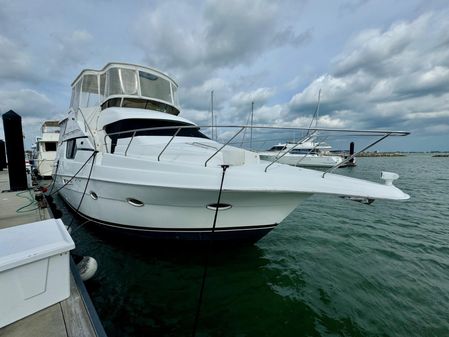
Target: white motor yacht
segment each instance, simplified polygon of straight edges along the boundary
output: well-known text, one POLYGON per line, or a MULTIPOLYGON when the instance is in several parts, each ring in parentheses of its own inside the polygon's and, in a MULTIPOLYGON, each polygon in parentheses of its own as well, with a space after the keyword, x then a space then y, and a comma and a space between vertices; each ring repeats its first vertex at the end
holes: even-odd
POLYGON ((37 170, 38 175, 44 178, 49 178, 52 176, 54 164, 56 156, 57 145, 59 138, 59 121, 55 120, 48 120, 43 123, 41 130, 42 135, 36 139, 35 156, 34 163, 37 170))
POLYGON ((316 142, 312 136, 306 139, 297 143, 290 142, 277 144, 266 151, 258 152, 261 159, 295 166, 312 167, 326 167, 330 168, 340 164, 343 162, 342 156, 330 155, 331 146, 322 142, 316 142))
POLYGON ((256 153, 214 141, 200 131, 200 126, 180 116, 176 82, 164 73, 151 68, 128 64, 110 63, 100 70, 83 70, 72 84, 72 98, 67 118, 60 122, 61 130, 57 157, 58 161, 54 180, 62 198, 83 216, 109 228, 142 234, 158 238, 192 239, 238 239, 257 240, 276 226, 295 209, 302 200, 314 194, 326 194, 371 200, 378 199, 404 200, 410 197, 392 184, 398 175, 384 172, 384 183, 378 183, 265 161, 256 153))

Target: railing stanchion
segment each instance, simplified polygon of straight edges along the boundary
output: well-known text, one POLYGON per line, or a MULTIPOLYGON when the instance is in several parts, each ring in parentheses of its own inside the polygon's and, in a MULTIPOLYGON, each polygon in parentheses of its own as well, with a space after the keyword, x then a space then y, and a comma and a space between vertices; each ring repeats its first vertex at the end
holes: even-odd
POLYGON ((161 152, 159 154, 157 159, 158 159, 159 162, 160 160, 160 158, 163 153, 169 145, 177 135, 180 132, 181 128, 178 128, 174 135, 173 135, 169 141, 165 146, 161 152))
POLYGON ((324 172, 323 173, 322 178, 326 177, 325 176, 325 174, 333 172, 335 169, 341 166, 355 157, 359 154, 365 151, 381 141, 391 135, 391 131, 390 133, 388 133, 376 141, 370 144, 361 150, 346 158, 343 161, 324 172))
POLYGON ((226 146, 236 137, 246 128, 246 126, 242 126, 240 130, 231 138, 221 147, 211 156, 207 159, 204 165, 206 167, 207 167, 207 163, 218 153, 226 146))
POLYGON ((131 144, 131 143, 133 140, 135 136, 137 131, 134 131, 133 135, 127 146, 127 147, 125 151, 125 156, 127 156, 127 152, 131 144))

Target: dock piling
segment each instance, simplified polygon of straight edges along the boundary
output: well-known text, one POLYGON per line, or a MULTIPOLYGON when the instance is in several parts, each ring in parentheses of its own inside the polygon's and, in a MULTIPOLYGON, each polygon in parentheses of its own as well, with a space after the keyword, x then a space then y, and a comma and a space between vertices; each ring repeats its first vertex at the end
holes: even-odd
POLYGON ((11 110, 10 110, 2 115, 4 130, 6 145, 6 151, 8 159, 8 169, 10 185, 10 191, 21 191, 27 189, 27 181, 25 163, 25 158, 23 138, 21 118, 18 114, 11 110))

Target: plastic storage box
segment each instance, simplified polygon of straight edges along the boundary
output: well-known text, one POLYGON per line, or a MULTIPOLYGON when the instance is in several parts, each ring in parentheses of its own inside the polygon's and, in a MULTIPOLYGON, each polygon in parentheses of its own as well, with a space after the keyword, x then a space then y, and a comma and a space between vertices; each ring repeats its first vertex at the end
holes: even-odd
POLYGON ((69 251, 75 247, 74 243, 61 220, 57 219, 50 219, 23 225, 7 228, 0 230, 0 328, 63 300, 70 296, 69 251))

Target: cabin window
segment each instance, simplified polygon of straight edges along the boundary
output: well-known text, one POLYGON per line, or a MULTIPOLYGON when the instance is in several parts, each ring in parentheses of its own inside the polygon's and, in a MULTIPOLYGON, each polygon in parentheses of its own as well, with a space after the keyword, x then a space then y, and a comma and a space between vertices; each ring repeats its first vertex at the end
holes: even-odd
POLYGON ((172 83, 173 102, 173 103, 175 106, 179 106, 179 100, 177 92, 177 86, 172 83))
POLYGON ((281 151, 286 149, 286 146, 274 146, 268 151, 281 151))
POLYGON ((140 84, 141 88, 141 95, 145 97, 149 97, 162 100, 168 102, 172 103, 171 95, 170 82, 162 78, 150 73, 139 71, 140 84))
POLYGON ((79 107, 79 103, 81 87, 81 80, 79 80, 72 91, 72 96, 71 105, 74 110, 77 110, 79 107))
POLYGON ((69 139, 71 140, 67 140, 66 151, 66 158, 69 159, 74 159, 77 150, 76 143, 76 139, 69 139))
POLYGON ((106 88, 105 95, 107 96, 114 95, 118 95, 122 94, 121 89, 121 87, 119 81, 119 69, 115 68, 114 68, 107 70, 106 81, 106 88))
POLYGON ((167 104, 161 102, 144 99, 138 98, 123 98, 111 98, 104 102, 101 106, 102 110, 111 107, 126 107, 144 109, 156 111, 163 112, 174 115, 178 115, 179 111, 175 108, 167 104))
POLYGON ((45 151, 56 151, 57 143, 58 142, 47 142, 43 143, 45 144, 45 151))
POLYGON ((106 98, 105 93, 106 87, 105 89, 106 83, 106 73, 104 73, 100 75, 100 100, 102 101, 106 98))
POLYGON ((98 106, 99 102, 98 81, 98 75, 84 75, 82 82, 79 103, 79 107, 91 107, 98 106))
POLYGON ((107 71, 105 96, 118 95, 137 95, 138 85, 136 74, 135 70, 115 68, 112 68, 107 71))
POLYGON ((73 107, 74 106, 75 98, 75 87, 73 87, 72 90, 71 96, 70 107, 73 107))
POLYGON ((123 94, 128 95, 137 95, 138 86, 137 75, 136 77, 136 72, 135 70, 125 69, 120 69, 119 71, 119 75, 121 87, 123 94))

